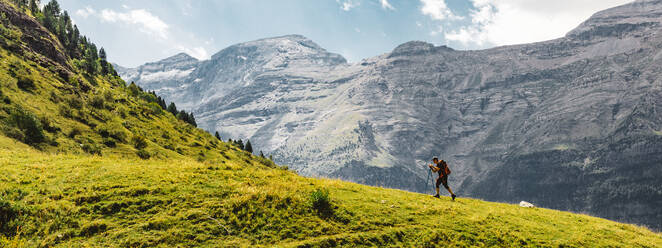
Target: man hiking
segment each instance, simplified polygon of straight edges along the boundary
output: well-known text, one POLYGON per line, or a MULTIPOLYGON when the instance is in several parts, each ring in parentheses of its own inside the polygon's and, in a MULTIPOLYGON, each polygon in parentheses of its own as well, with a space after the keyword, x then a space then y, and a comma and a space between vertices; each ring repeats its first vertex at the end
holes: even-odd
POLYGON ((437 198, 439 198, 440 197, 439 192, 439 185, 442 184, 448 191, 451 195, 453 202, 456 197, 456 196, 448 185, 448 174, 450 174, 450 171, 447 164, 444 160, 440 160, 436 157, 432 157, 434 158, 432 160, 434 164, 430 164, 428 165, 432 171, 437 172, 439 176, 436 180, 436 195, 433 196, 437 198))

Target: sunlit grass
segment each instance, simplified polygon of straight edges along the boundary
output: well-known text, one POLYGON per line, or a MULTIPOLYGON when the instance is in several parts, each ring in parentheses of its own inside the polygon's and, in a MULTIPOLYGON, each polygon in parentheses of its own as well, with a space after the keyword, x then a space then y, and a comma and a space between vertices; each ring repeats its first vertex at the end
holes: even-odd
POLYGON ((10 139, 1 137, 0 145, 0 198, 25 211, 13 222, 18 234, 1 238, 5 244, 22 243, 27 246, 85 246, 124 247, 161 245, 170 246, 300 246, 409 246, 422 247, 431 245, 476 246, 619 246, 660 247, 662 236, 646 229, 579 214, 536 208, 522 208, 515 205, 460 198, 453 202, 448 198, 435 199, 425 195, 397 190, 366 186, 334 180, 303 178, 287 170, 269 168, 257 163, 247 163, 240 154, 220 163, 202 162, 192 159, 139 160, 108 156, 66 155, 47 154, 25 147, 7 148, 10 139), (314 209, 310 200, 311 193, 319 189, 328 190, 333 212, 325 216, 314 209))

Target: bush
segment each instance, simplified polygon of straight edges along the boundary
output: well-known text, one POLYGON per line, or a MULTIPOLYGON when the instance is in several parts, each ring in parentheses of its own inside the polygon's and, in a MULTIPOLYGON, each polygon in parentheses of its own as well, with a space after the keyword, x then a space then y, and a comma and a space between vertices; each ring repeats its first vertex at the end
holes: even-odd
POLYGON ((44 130, 48 131, 46 132, 54 133, 59 132, 61 129, 58 127, 53 125, 53 123, 50 118, 49 118, 45 116, 39 118, 41 124, 44 130))
POLYGON ((138 96, 142 93, 142 89, 139 87, 133 82, 131 82, 131 83, 128 87, 129 93, 133 96, 138 96))
POLYGON ((114 139, 120 142, 125 142, 127 138, 128 134, 127 131, 125 131, 123 126, 117 122, 109 122, 98 125, 96 128, 97 133, 99 133, 102 137, 106 138, 109 137, 114 139))
POLYGON ((20 89, 28 91, 34 90, 36 87, 35 83, 29 78, 25 76, 19 76, 18 78, 17 85, 20 89))
POLYGON ((15 235, 17 230, 16 225, 19 223, 16 223, 17 220, 26 210, 10 202, 0 198, 0 233, 5 234, 10 236, 15 235))
POLYGON ((68 136, 69 138, 73 138, 81 134, 82 133, 81 129, 77 127, 73 127, 71 131, 69 132, 68 136))
POLYGON ((163 113, 163 109, 157 103, 152 102, 148 103, 148 106, 147 106, 152 115, 161 115, 163 113))
POLYGON ((151 156, 148 152, 142 149, 141 149, 136 152, 136 155, 142 159, 149 159, 151 156))
POLYGON ((104 108, 105 104, 104 103, 104 99, 102 96, 98 95, 93 95, 95 96, 92 96, 89 102, 90 105, 95 108, 100 109, 104 108))
POLYGON ((112 148, 116 147, 116 143, 115 140, 107 138, 104 138, 103 140, 103 144, 107 146, 108 147, 112 148))
POLYGON ((83 102, 81 99, 75 96, 70 96, 72 95, 68 96, 65 99, 66 104, 71 108, 76 109, 80 109, 82 108, 84 103, 83 102))
POLYGON ((104 223, 99 221, 96 221, 91 223, 87 224, 82 227, 80 232, 80 236, 85 236, 89 237, 102 232, 105 232, 108 228, 107 224, 104 223))
POLYGON ((135 148, 141 150, 147 147, 148 145, 147 140, 143 137, 139 135, 135 135, 132 139, 132 143, 135 148))
POLYGON ((98 146, 94 144, 86 143, 87 144, 83 144, 81 147, 85 152, 94 155, 101 155, 101 150, 98 146))
POLYGON ((8 120, 10 125, 17 128, 23 133, 24 137, 21 141, 27 144, 31 145, 43 142, 45 139, 43 128, 40 121, 30 112, 20 108, 11 109, 8 120))
POLYGON ((328 217, 333 215, 333 210, 332 208, 328 191, 323 189, 318 189, 310 193, 309 198, 313 209, 317 211, 317 213, 325 217, 328 217))
POLYGON ((103 91, 103 96, 106 101, 109 102, 114 102, 114 97, 112 92, 110 91, 105 91, 104 93, 103 91))

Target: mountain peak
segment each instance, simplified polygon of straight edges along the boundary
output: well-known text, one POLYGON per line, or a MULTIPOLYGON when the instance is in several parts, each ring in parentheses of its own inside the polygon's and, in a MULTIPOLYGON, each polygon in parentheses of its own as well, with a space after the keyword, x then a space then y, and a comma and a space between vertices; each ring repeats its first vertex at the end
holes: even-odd
POLYGON ((165 62, 170 63, 174 63, 186 61, 186 62, 191 61, 198 61, 197 59, 183 52, 181 52, 177 54, 167 58, 163 59, 157 62, 160 63, 165 62))
POLYGON ((224 58, 234 59, 239 58, 242 60, 260 58, 260 60, 275 60, 284 61, 308 59, 316 60, 321 58, 325 63, 332 64, 337 64, 346 63, 346 59, 341 56, 341 55, 329 52, 305 36, 296 34, 287 35, 265 38, 236 44, 220 51, 212 56, 212 60, 216 60, 224 58))
POLYGON ((409 41, 398 46, 390 53, 389 57, 392 57, 408 55, 417 55, 431 53, 437 51, 454 51, 453 49, 446 46, 442 46, 436 47, 432 44, 427 42, 421 41, 409 41))
POLYGON ((634 2, 604 10, 596 13, 566 35, 569 37, 576 37, 585 39, 600 36, 622 36, 628 33, 637 32, 644 32, 649 28, 654 28, 660 25, 662 14, 662 0, 639 0, 634 2))

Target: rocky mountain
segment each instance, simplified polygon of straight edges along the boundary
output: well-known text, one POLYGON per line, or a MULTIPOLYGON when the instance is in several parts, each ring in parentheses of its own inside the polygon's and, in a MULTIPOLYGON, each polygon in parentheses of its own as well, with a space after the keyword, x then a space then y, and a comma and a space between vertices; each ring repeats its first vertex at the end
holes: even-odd
POLYGON ((350 64, 339 55, 328 52, 304 37, 296 35, 265 39, 230 46, 204 61, 182 59, 183 55, 131 69, 118 70, 127 81, 133 80, 147 90, 154 90, 179 106, 193 110, 200 126, 211 131, 217 130, 226 138, 250 139, 257 149, 273 155, 277 162, 287 165, 305 175, 335 177, 360 183, 428 192, 424 180, 428 173, 422 164, 435 154, 449 161, 453 173, 449 184, 461 195, 506 202, 529 201, 539 206, 588 213, 616 220, 641 224, 657 229, 662 228, 662 126, 662 25, 662 1, 638 1, 597 13, 562 38, 538 43, 498 47, 484 50, 462 51, 418 41, 402 44, 389 53, 350 64))

